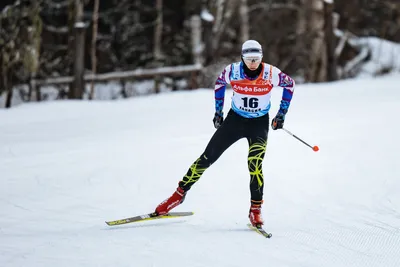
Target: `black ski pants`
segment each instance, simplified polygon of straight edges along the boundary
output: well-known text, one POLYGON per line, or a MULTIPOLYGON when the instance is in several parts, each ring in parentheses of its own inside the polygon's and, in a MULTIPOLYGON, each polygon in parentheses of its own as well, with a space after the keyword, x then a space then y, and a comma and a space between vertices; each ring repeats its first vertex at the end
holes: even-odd
POLYGON ((250 174, 250 190, 252 203, 261 204, 263 197, 264 179, 262 169, 262 163, 265 155, 269 126, 269 114, 256 118, 245 118, 230 110, 224 122, 216 131, 210 140, 205 150, 201 155, 191 166, 184 177, 179 183, 180 187, 187 191, 197 182, 206 169, 212 165, 223 153, 227 149, 238 140, 242 138, 246 138, 249 144, 248 159, 248 167, 250 174))

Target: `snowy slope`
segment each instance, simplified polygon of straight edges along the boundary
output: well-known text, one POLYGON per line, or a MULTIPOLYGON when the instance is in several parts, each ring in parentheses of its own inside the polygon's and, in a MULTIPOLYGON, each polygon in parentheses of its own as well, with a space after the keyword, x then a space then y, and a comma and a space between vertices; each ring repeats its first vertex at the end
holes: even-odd
MULTIPOLYGON (((264 166, 266 185, 263 213, 267 229, 274 234, 270 241, 246 229, 249 196, 247 163, 247 142, 243 139, 231 147, 203 176, 188 194, 185 203, 175 211, 195 211, 195 215, 189 218, 150 222, 111 228, 105 225, 104 221, 148 212, 172 193, 189 166, 201 153, 214 131, 211 121, 214 107, 212 90, 185 91, 111 102, 80 102, 70 101, 28 104, 8 110, 0 110, 0 267, 32 266, 49 267, 76 266, 193 267, 208 266, 305 266, 309 267, 400 266, 400 171, 399 150, 400 76, 393 75, 374 79, 359 79, 326 84, 301 85, 297 87, 285 125, 290 130, 313 145, 319 145, 320 150, 317 154, 282 131, 271 131, 264 166)), ((277 111, 282 90, 277 89, 273 97, 273 115, 277 111)))

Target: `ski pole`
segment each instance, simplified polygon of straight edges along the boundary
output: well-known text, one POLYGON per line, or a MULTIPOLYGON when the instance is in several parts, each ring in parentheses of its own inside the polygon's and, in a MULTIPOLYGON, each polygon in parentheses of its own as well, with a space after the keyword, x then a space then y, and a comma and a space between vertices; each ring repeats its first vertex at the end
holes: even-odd
POLYGON ((312 146, 307 143, 300 138, 295 135, 288 130, 284 128, 281 128, 290 135, 292 136, 301 142, 309 147, 314 151, 316 152, 319 151, 319 147, 317 146, 312 146))

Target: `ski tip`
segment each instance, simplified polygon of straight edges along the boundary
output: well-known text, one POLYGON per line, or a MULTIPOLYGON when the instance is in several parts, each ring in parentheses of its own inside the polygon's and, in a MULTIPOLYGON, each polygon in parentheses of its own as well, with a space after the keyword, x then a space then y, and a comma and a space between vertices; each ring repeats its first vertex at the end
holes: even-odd
POLYGON ((166 216, 170 216, 172 217, 176 216, 179 217, 190 216, 194 215, 194 212, 190 211, 188 212, 171 212, 167 214, 166 215, 166 216))
POLYGON ((272 234, 268 232, 265 231, 262 227, 263 226, 253 226, 252 224, 248 223, 247 225, 251 230, 255 231, 260 234, 266 238, 271 238, 272 236, 272 234))
POLYGON ((124 220, 109 221, 104 222, 109 226, 113 226, 127 223, 130 221, 127 219, 122 219, 124 220))

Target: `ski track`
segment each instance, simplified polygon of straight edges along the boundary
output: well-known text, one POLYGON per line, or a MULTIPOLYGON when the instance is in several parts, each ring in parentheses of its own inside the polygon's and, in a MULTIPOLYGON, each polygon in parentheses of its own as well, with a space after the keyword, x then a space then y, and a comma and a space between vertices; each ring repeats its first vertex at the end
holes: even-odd
MULTIPOLYGON (((264 166, 265 184, 263 214, 266 222, 265 229, 273 235, 271 239, 267 239, 247 228, 249 201, 247 158, 247 144, 243 139, 235 144, 208 170, 188 194, 184 203, 175 211, 195 211, 195 216, 109 227, 103 222, 152 212, 156 205, 171 194, 190 165, 201 153, 213 133, 212 122, 213 90, 170 93, 121 101, 85 102, 68 101, 26 105, 9 110, 0 110, 0 266, 10 267, 29 266, 52 267, 89 266, 188 267, 220 266, 329 267, 400 267, 400 169, 398 159, 400 128, 394 123, 400 111, 400 92, 391 86, 400 82, 399 74, 375 79, 353 80, 326 84, 297 86, 285 127, 307 141, 321 147, 317 154, 283 132, 271 131, 264 166)), ((276 113, 281 94, 279 90, 273 96, 272 114, 276 113)), ((228 100, 224 110, 229 108, 228 100)))

